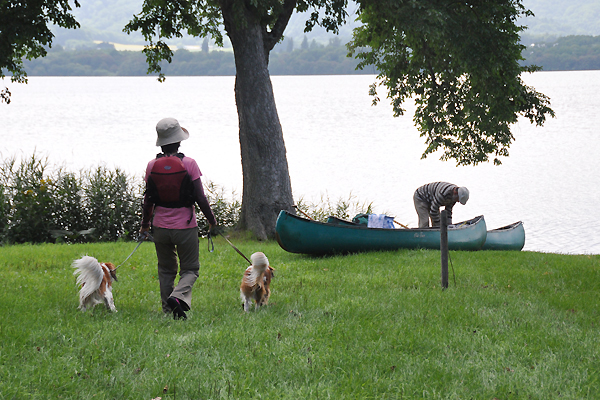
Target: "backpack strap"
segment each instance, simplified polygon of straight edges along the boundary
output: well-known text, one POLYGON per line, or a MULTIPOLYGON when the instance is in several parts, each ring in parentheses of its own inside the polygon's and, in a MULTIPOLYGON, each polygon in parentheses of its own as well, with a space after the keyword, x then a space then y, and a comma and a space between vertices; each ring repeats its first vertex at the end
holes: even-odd
MULTIPOLYGON (((180 152, 175 154, 175 156, 176 156, 182 160, 186 156, 183 153, 180 152)), ((156 155, 156 159, 163 158, 161 157, 166 157, 167 155, 163 153, 159 153, 156 155)))

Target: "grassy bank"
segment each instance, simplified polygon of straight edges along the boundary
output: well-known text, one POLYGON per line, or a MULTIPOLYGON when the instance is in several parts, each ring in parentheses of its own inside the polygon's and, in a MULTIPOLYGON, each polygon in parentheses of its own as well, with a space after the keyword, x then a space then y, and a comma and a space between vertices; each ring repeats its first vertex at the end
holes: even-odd
POLYGON ((263 250, 276 270, 270 306, 244 315, 238 289, 245 262, 222 238, 217 238, 213 254, 206 251, 206 239, 201 239, 201 268, 188 321, 175 321, 160 312, 153 245, 145 243, 119 271, 114 291, 117 313, 112 315, 99 306, 91 312, 78 312, 78 297, 70 262, 84 254, 120 264, 134 248, 134 243, 16 245, 0 248, 0 277, 4 283, 0 296, 0 399, 92 398, 97 399, 228 399, 254 398, 287 399, 347 398, 504 399, 600 398, 600 256, 576 256, 523 252, 450 252, 457 283, 450 272, 450 289, 440 290, 439 251, 403 251, 318 258, 286 253, 276 244, 232 239, 245 255, 263 250))

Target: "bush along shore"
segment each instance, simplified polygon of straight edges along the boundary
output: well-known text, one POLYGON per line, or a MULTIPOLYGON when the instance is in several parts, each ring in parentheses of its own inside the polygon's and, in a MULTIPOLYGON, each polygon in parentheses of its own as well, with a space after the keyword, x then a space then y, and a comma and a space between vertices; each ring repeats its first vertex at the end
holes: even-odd
MULTIPOLYGON (((141 220, 143 195, 145 186, 142 177, 133 177, 119 169, 111 170, 101 166, 75 173, 50 164, 48 158, 34 154, 29 157, 18 160, 14 157, 0 161, 0 244, 31 243, 64 243, 100 242, 137 239, 141 220)), ((204 181, 205 193, 221 228, 232 229, 237 225, 242 202, 234 191, 230 193, 223 187, 211 181, 204 181)), ((325 220, 329 214, 346 219, 355 213, 370 212, 373 204, 362 203, 350 196, 333 201, 324 195, 316 204, 299 198, 297 206, 314 219, 325 220)), ((207 235, 208 223, 198 207, 196 211, 200 236, 207 235)))
POLYGON ((120 169, 110 170, 104 167, 99 167, 76 173, 67 171, 62 168, 50 168, 48 158, 42 158, 34 154, 29 158, 17 162, 16 158, 5 159, 0 165, 0 243, 21 243, 107 241, 136 238, 141 216, 141 198, 144 188, 120 169))

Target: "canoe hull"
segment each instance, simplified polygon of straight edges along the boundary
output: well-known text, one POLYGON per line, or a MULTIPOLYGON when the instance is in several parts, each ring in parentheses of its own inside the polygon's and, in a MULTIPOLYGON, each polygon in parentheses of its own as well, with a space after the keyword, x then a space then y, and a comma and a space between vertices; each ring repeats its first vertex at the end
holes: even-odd
POLYGON ((484 250, 505 250, 520 251, 524 247, 525 241, 525 230, 522 221, 517 222, 504 227, 488 231, 487 233, 486 240, 483 247, 484 250))
MULTIPOLYGON (((355 226, 351 224, 332 224, 313 221, 293 215, 285 211, 281 211, 277 220, 276 231, 277 240, 282 248, 288 252, 319 255, 328 254, 422 248, 427 249, 440 249, 440 230, 435 228, 419 229, 390 229, 368 228, 364 226, 355 226)), ((464 226, 448 229, 448 244, 450 250, 480 250, 485 242, 487 233, 485 221, 482 215, 469 221, 465 221, 464 226)))

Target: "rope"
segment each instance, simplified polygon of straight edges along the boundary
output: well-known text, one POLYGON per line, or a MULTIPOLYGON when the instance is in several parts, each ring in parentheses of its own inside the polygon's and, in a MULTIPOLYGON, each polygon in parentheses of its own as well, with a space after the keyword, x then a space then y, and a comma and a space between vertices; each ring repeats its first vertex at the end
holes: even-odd
MULTIPOLYGON (((249 264, 250 265, 252 265, 252 262, 234 245, 228 239, 228 238, 221 233, 217 233, 220 235, 227 241, 232 248, 246 260, 249 264)), ((209 252, 215 251, 214 250, 214 246, 211 233, 210 230, 208 235, 209 243, 209 252), (212 245, 212 251, 211 248, 211 243, 212 245)))
POLYGON ((144 241, 148 240, 153 241, 153 237, 151 236, 149 232, 145 232, 145 234, 141 234, 138 238, 138 243, 136 247, 134 249, 124 261, 116 267, 115 266, 115 271, 121 266, 131 257, 144 241))

